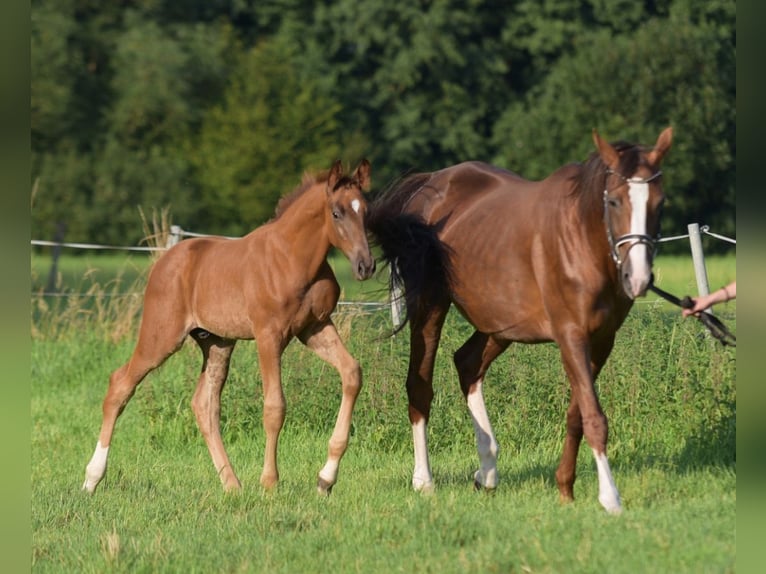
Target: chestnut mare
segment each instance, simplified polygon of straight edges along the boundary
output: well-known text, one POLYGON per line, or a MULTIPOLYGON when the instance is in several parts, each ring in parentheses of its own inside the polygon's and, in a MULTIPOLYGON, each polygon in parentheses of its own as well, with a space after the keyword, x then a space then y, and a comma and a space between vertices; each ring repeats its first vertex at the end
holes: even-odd
POLYGON ((636 297, 644 295, 651 281, 654 250, 663 199, 659 166, 672 141, 672 128, 666 128, 650 150, 623 142, 608 144, 593 130, 596 151, 585 164, 565 165, 540 182, 528 181, 511 172, 479 162, 462 163, 439 171, 409 176, 371 203, 367 226, 383 250, 383 260, 391 264, 392 282, 402 281, 410 330, 410 360, 406 383, 414 442, 413 487, 417 490, 433 489, 427 444, 427 427, 433 395, 433 367, 441 332, 451 302, 477 330, 453 356, 475 430, 480 466, 474 477, 477 488, 496 488, 498 447, 485 407, 481 386, 488 367, 512 343, 556 342, 571 388, 563 453, 556 475, 561 500, 572 501, 576 459, 583 433, 594 454, 599 478, 599 501, 609 513, 620 513, 622 504, 607 461, 607 423, 593 384, 611 351, 617 333, 636 297))
POLYGON ((96 450, 87 467, 83 489, 92 493, 105 475, 108 451, 116 421, 144 377, 179 349, 189 334, 202 349, 202 371, 191 403, 197 422, 206 442, 216 470, 225 490, 240 489, 240 482, 231 465, 220 434, 220 399, 236 340, 256 339, 263 384, 263 422, 266 438, 264 464, 260 482, 267 489, 278 483, 277 442, 285 417, 285 402, 281 382, 281 354, 295 336, 338 370, 342 380, 342 401, 329 445, 327 462, 318 474, 318 490, 328 494, 336 481, 339 463, 347 447, 353 408, 361 386, 361 370, 357 361, 346 350, 330 317, 339 297, 339 286, 326 258, 332 245, 348 257, 357 280, 368 279, 376 266, 368 245, 364 222, 367 206, 361 191, 370 185, 370 164, 364 159, 352 176, 344 175, 339 161, 323 176, 304 176, 301 186, 280 201, 274 219, 238 240, 215 237, 188 239, 174 246, 155 263, 148 280, 139 337, 130 360, 112 373, 103 406, 103 419, 96 450))

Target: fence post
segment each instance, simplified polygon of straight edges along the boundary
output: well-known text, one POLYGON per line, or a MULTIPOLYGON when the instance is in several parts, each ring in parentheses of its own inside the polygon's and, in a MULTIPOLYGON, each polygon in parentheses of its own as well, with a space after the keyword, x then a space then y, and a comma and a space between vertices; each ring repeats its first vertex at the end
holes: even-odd
POLYGON ((180 242, 183 236, 183 231, 181 227, 177 225, 170 225, 170 232, 168 236, 166 247, 168 249, 180 242))
MULTIPOLYGON (((395 329, 399 328, 403 321, 403 317, 405 310, 405 303, 403 297, 402 287, 399 281, 395 280, 392 280, 389 294, 392 322, 395 329)), ((391 263, 390 273, 394 274, 393 266, 397 265, 395 261, 391 263)))
POLYGON ((701 239, 700 229, 698 223, 688 224, 689 237, 698 291, 698 295, 705 295, 709 294, 709 286, 704 257, 701 239))
POLYGON ((54 236, 54 240, 56 244, 53 248, 52 255, 52 261, 45 292, 48 293, 55 293, 58 273, 58 262, 61 251, 61 243, 63 242, 66 230, 66 223, 60 220, 56 225, 56 230, 54 236))

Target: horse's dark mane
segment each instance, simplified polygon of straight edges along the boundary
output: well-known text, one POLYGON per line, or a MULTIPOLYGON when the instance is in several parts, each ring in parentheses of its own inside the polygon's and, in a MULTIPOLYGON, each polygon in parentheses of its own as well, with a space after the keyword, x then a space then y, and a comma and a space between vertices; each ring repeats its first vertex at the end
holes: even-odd
MULTIPOLYGON (((601 214, 603 210, 603 193, 605 186, 608 168, 597 152, 593 152, 582 166, 575 180, 575 185, 573 189, 573 195, 578 198, 581 216, 584 218, 595 213, 601 214)), ((643 147, 622 140, 611 144, 620 155, 618 172, 630 176, 637 170, 642 157, 643 147)))
POLYGON ((374 197, 371 203, 377 208, 373 210, 380 218, 394 216, 402 212, 406 204, 411 198, 431 177, 433 173, 417 173, 408 175, 394 181, 374 197))

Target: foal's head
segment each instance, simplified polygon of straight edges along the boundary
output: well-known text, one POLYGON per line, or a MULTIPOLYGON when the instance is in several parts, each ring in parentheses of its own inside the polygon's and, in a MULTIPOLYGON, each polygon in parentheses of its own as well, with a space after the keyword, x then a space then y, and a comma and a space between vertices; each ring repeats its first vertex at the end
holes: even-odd
POLYGON ((672 128, 668 127, 660 134, 654 148, 645 149, 638 146, 612 145, 605 141, 593 129, 593 139, 600 157, 607 169, 604 197, 604 218, 612 256, 616 264, 624 292, 632 299, 644 295, 651 281, 655 242, 658 237, 662 205, 664 198, 661 182, 660 162, 671 146, 672 128))
POLYGON ((326 185, 327 200, 326 207, 326 224, 331 244, 343 252, 350 261, 352 270, 357 279, 362 280, 369 278, 375 272, 375 261, 368 244, 365 222, 367 210, 367 203, 362 193, 370 187, 370 163, 364 158, 351 176, 344 176, 340 160, 336 161, 329 173, 326 185))

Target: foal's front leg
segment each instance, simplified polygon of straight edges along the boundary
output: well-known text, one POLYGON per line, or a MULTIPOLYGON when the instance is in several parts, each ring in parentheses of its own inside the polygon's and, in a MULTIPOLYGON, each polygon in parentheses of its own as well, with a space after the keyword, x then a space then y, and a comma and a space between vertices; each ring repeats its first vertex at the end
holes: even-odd
POLYGON ((281 380, 281 355, 286 343, 272 337, 262 336, 257 339, 260 368, 263 381, 263 425, 266 439, 264 457, 264 464, 260 480, 261 485, 269 490, 277 484, 279 476, 277 465, 277 451, 279 435, 283 426, 285 418, 285 400, 281 380))
POLYGON ((342 399, 334 430, 329 442, 327 461, 318 474, 318 491, 322 494, 329 494, 337 479, 339 463, 347 448, 349 438, 352 415, 356 400, 360 391, 362 382, 362 374, 360 365, 349 353, 342 342, 333 323, 329 321, 309 328, 300 335, 300 339, 322 359, 336 368, 341 376, 342 386, 342 399))

